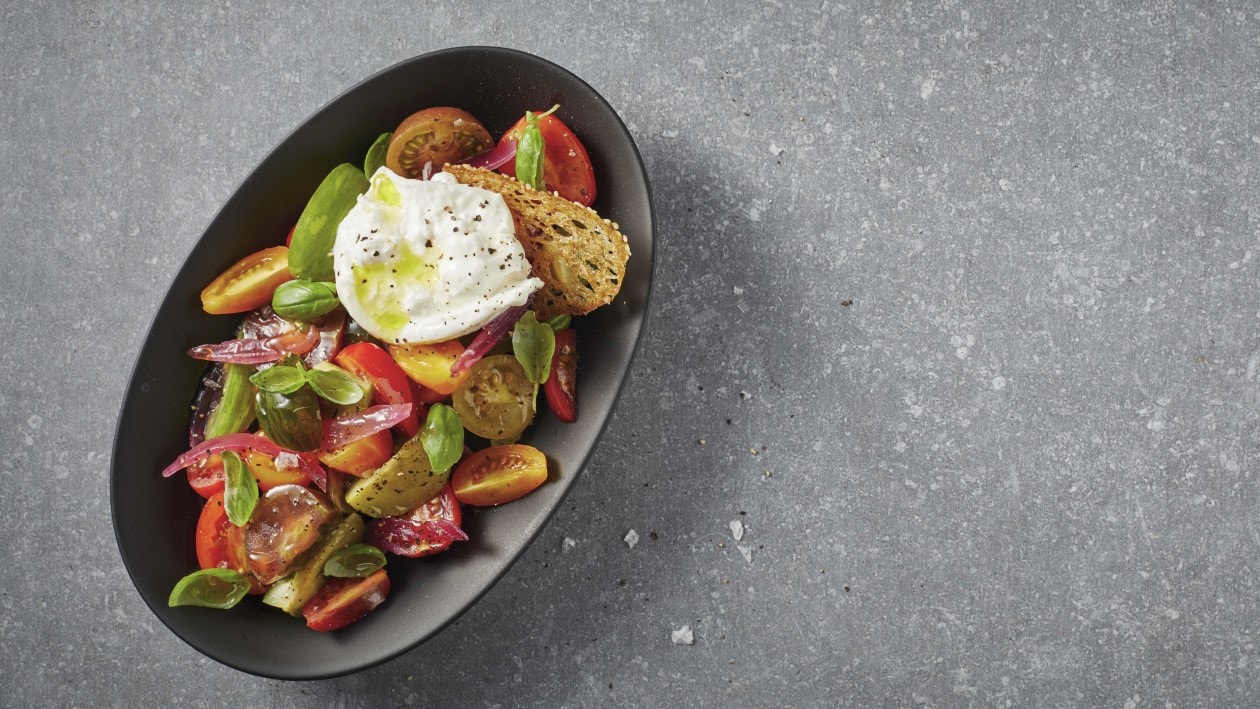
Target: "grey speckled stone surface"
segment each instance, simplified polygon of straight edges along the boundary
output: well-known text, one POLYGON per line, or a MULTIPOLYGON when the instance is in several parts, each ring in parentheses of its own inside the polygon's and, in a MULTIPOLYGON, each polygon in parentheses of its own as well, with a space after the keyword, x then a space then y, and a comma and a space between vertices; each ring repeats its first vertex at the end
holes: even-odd
POLYGON ((331 3, 312 9, 234 3, 7 4, 0 12, 0 187, 4 348, 0 348, 0 561, 0 704, 69 706, 213 703, 240 706, 964 705, 1217 706, 1260 702, 1258 505, 1260 167, 1260 15, 1250 3, 982 3, 580 3, 560 0, 526 10, 497 3, 331 3), (364 76, 417 53, 466 43, 529 49, 582 75, 617 107, 637 138, 653 181, 660 225, 653 319, 619 408, 584 477, 538 542, 480 604, 421 649, 356 676, 303 684, 253 679, 201 657, 158 623, 129 584, 114 544, 106 496, 113 424, 140 337, 191 243, 254 163, 312 111, 364 76), (731 520, 746 524, 747 562, 730 536, 731 520), (671 645, 670 632, 688 623, 696 644, 671 645), (633 550, 620 540, 632 528, 643 537, 633 550))

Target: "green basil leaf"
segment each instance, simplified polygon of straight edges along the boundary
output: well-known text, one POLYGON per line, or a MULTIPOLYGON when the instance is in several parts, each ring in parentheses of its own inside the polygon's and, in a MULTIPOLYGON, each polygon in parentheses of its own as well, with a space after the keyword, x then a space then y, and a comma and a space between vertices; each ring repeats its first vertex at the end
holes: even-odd
POLYGON ((323 572, 326 576, 349 578, 354 577, 359 578, 368 576, 385 566, 386 558, 381 550, 368 544, 357 543, 344 548, 333 554, 324 565, 323 572))
POLYGON ((306 384, 305 372, 298 366, 280 364, 258 372, 250 377, 250 381, 261 390, 274 393, 287 394, 292 394, 306 384))
POLYGON ((438 403, 430 407, 421 434, 422 444, 434 473, 445 474, 462 457, 464 445, 464 428, 457 412, 451 406, 438 403))
POLYGON ((250 584, 247 578, 238 571, 222 568, 212 568, 197 571, 185 576, 175 585, 168 599, 168 606, 197 606, 221 609, 229 609, 236 605, 243 599, 250 589, 250 584))
POLYGON ((512 341, 513 353, 524 369, 529 380, 536 385, 544 383, 549 375, 555 347, 555 335, 553 330, 545 324, 538 321, 535 312, 529 309, 516 323, 512 332, 512 341))
POLYGON ((571 324, 572 316, 568 314, 558 314, 548 318, 543 322, 553 330, 553 332, 570 327, 571 324))
POLYGON ((341 371, 333 369, 313 369, 305 373, 306 380, 314 391, 321 397, 333 403, 344 406, 357 403, 364 397, 364 390, 361 383, 356 379, 341 371))
POLYGON ((288 320, 310 321, 319 318, 337 308, 341 304, 333 282, 313 281, 299 279, 282 283, 274 292, 272 298, 272 308, 280 316, 288 320))
POLYGON ((333 260, 331 254, 338 226, 357 202, 359 195, 366 191, 369 185, 367 177, 355 166, 343 162, 333 169, 324 179, 311 197, 296 224, 289 249, 289 270, 294 277, 325 281, 333 280, 333 260))
POLYGON ((225 476, 224 504, 229 522, 238 527, 244 526, 251 518, 259 498, 259 487, 256 479, 241 456, 233 451, 226 451, 222 454, 225 476))
POLYGON ((207 440, 228 434, 246 431, 255 418, 254 393, 249 378, 255 370, 255 366, 233 363, 225 363, 221 398, 206 418, 205 435, 207 440))
POLYGON ((388 132, 380 135, 373 143, 366 154, 364 164, 364 174, 370 178, 380 167, 384 166, 386 162, 387 150, 393 134, 388 132))
POLYGON ((559 107, 558 103, 544 113, 536 115, 529 111, 525 113, 526 124, 517 143, 517 147, 514 166, 517 180, 539 190, 544 189, 543 160, 545 145, 538 119, 555 112, 559 107))

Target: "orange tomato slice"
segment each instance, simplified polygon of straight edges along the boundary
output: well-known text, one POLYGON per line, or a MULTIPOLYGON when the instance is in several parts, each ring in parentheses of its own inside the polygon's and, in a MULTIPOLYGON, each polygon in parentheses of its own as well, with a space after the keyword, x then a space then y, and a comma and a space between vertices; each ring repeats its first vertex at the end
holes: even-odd
POLYGON ((473 454, 464 460, 457 468, 451 478, 451 485, 456 498, 463 503, 479 506, 491 506, 503 504, 520 498, 531 492, 545 482, 548 474, 546 457, 539 449, 524 444, 511 444, 490 447, 473 454))
POLYGON ((283 246, 275 246, 253 253, 237 262, 212 281, 200 294, 204 311, 211 314, 228 314, 246 312, 270 303, 273 294, 278 285, 293 279, 288 269, 288 248, 283 246))

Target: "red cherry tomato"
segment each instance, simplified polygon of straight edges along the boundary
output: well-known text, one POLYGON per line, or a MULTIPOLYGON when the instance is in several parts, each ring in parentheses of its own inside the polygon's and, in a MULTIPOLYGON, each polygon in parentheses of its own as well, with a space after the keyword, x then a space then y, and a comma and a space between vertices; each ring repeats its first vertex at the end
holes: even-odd
MULTIPOLYGON (((258 482, 261 491, 265 492, 281 485, 291 484, 307 486, 311 483, 310 477, 299 469, 279 469, 272 458, 258 451, 251 450, 242 454, 250 471, 258 482)), ((208 499, 224 490, 226 477, 221 455, 216 453, 191 466, 187 470, 188 483, 201 496, 208 499)), ((258 436, 265 439, 265 435, 259 431, 258 436)))
MULTIPOLYGON (((539 126, 544 142, 543 180, 546 190, 557 192, 564 198, 589 207, 594 202, 596 195, 594 172, 587 150, 573 132, 558 118, 553 114, 539 118, 539 126)), ((524 116, 500 139, 518 142, 526 125, 524 116)), ((515 161, 511 160, 498 169, 504 174, 515 177, 515 161)))
POLYGON ((251 580, 251 593, 261 593, 264 589, 250 571, 244 541, 244 529, 234 525, 229 521, 225 506, 223 493, 219 492, 210 496, 203 508, 198 521, 195 533, 195 547, 199 564, 202 569, 217 568, 225 568, 238 571, 251 580))
POLYGON ((523 444, 491 446, 473 454, 459 464, 452 476, 450 483, 457 499, 461 502, 478 506, 490 506, 503 504, 517 499, 531 492, 545 482, 548 474, 546 457, 539 449, 523 444))
POLYGON ((555 348, 549 376, 543 386, 544 392, 548 405, 557 419, 569 423, 574 422, 577 416, 576 383, 577 351, 576 331, 571 328, 563 328, 555 332, 555 348))
POLYGON ((420 406, 415 402, 412 392, 411 381, 385 350, 372 343, 360 342, 345 347, 333 359, 334 363, 346 370, 353 376, 370 382, 373 390, 373 403, 378 405, 412 403, 413 410, 406 420, 396 425, 399 431, 409 439, 418 432, 420 424, 420 406))
POLYGON ((466 540, 466 535, 452 533, 462 524, 462 511, 449 482, 441 490, 437 496, 403 516, 378 519, 369 523, 366 535, 366 542, 385 551, 403 556, 414 558, 435 554, 445 550, 462 535, 466 540))
POLYGON ((294 278, 288 271, 288 247, 277 246, 261 250, 242 259, 230 267, 205 287, 201 294, 204 311, 211 314, 225 314, 240 313, 253 310, 269 303, 275 290, 281 284, 294 278))
POLYGON ((329 631, 339 629, 359 620, 382 603, 389 594, 390 585, 386 572, 383 568, 364 578, 328 578, 318 593, 302 607, 302 613, 310 628, 317 631, 329 631))

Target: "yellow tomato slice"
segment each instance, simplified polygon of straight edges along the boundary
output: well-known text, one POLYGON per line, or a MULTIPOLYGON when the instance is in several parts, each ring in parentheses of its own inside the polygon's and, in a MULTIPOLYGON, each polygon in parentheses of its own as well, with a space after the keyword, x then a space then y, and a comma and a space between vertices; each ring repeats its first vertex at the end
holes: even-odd
POLYGON ((390 353, 401 369, 414 381, 442 395, 449 395, 456 390, 468 375, 469 369, 456 376, 451 376, 451 368, 464 349, 457 339, 444 342, 427 344, 390 345, 390 353))
POLYGON ((203 309, 209 314, 228 314, 246 312, 270 303, 274 291, 280 284, 293 279, 288 269, 288 249, 282 245, 261 250, 242 259, 226 270, 206 287, 201 294, 203 309))
POLYGON ((456 498, 462 503, 480 506, 500 505, 517 499, 531 492, 545 482, 548 474, 546 457, 539 449, 523 444, 491 446, 470 456, 458 466, 451 479, 451 485, 456 498))

